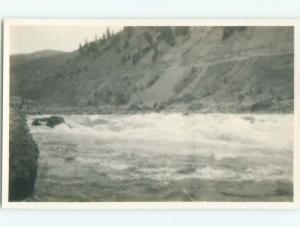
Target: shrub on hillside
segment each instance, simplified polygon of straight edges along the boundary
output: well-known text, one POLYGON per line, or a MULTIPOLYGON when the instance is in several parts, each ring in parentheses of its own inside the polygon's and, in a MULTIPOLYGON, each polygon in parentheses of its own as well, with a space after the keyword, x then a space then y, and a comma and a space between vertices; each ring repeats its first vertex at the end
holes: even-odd
POLYGON ((128 27, 124 27, 124 32, 126 35, 126 36, 128 39, 132 37, 133 33, 133 27, 132 27, 126 26, 128 27))
POLYGON ((125 105, 127 104, 129 100, 129 96, 121 92, 117 92, 116 94, 115 92, 114 99, 114 104, 119 105, 125 105))
POLYGON ((245 95, 243 94, 239 94, 238 97, 239 102, 241 102, 245 99, 245 95))
POLYGON ((151 46, 146 46, 143 50, 142 52, 143 56, 147 54, 151 49, 151 46))
POLYGON ((94 105, 94 104, 93 100, 89 99, 88 101, 87 99, 87 105, 90 106, 94 105))
POLYGON ((191 29, 187 26, 176 26, 174 32, 175 32, 175 36, 185 36, 189 35, 189 30, 191 29))
POLYGON ((130 44, 128 40, 125 40, 123 46, 123 48, 124 50, 128 48, 130 44))
POLYGON ((97 53, 97 55, 99 51, 98 46, 96 42, 92 42, 87 45, 87 50, 88 54, 93 54, 97 53))
POLYGON ((223 33, 222 40, 225 40, 232 36, 235 32, 239 32, 246 31, 247 29, 247 27, 243 26, 226 26, 224 29, 223 33))
POLYGON ((135 65, 137 64, 141 57, 140 49, 136 51, 132 56, 132 64, 135 65))
POLYGON ((151 45, 153 44, 153 39, 150 33, 146 31, 143 33, 143 34, 146 41, 151 45))
POLYGON ((115 45, 117 45, 120 40, 120 38, 118 34, 113 34, 112 37, 111 42, 115 45))
POLYGON ((160 32, 158 38, 158 40, 163 40, 167 43, 172 46, 174 46, 176 43, 175 37, 173 31, 171 27, 160 27, 160 32))
POLYGON ((185 94, 184 94, 182 98, 180 100, 181 102, 188 103, 196 99, 192 94, 187 93, 185 94))
POLYGON ((155 45, 153 50, 152 61, 153 62, 155 62, 159 54, 159 52, 157 46, 155 45))
POLYGON ((116 52, 117 54, 121 52, 121 49, 118 47, 116 47, 116 52))
POLYGON ((272 101, 267 99, 265 100, 261 100, 256 102, 252 104, 250 110, 253 112, 257 112, 264 111, 270 108, 272 104, 272 101))
POLYGON ((194 103, 190 104, 187 108, 188 111, 197 111, 203 109, 203 107, 204 107, 202 103, 198 102, 200 103, 194 103))
POLYGON ((127 56, 125 56, 123 55, 121 59, 122 63, 125 63, 127 60, 127 56))
POLYGON ((57 79, 58 78, 62 76, 62 74, 60 72, 56 74, 57 79))

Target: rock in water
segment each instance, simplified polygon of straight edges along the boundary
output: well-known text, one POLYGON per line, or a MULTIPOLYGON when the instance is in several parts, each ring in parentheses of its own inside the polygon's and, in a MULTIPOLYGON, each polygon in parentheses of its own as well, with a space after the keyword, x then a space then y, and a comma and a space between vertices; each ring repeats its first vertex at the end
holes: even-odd
POLYGON ((32 196, 37 173, 37 161, 39 153, 38 148, 33 139, 26 124, 26 120, 22 113, 10 106, 10 117, 9 152, 9 201, 20 201, 32 196))
POLYGON ((47 119, 47 125, 48 127, 52 127, 52 128, 56 126, 57 125, 64 123, 65 123, 64 118, 57 116, 51 116, 51 117, 47 119))
POLYGON ((57 116, 52 116, 50 117, 42 118, 38 118, 33 121, 32 124, 34 126, 39 126, 44 124, 42 123, 46 123, 47 126, 53 128, 57 125, 64 123, 65 123, 64 118, 57 116))

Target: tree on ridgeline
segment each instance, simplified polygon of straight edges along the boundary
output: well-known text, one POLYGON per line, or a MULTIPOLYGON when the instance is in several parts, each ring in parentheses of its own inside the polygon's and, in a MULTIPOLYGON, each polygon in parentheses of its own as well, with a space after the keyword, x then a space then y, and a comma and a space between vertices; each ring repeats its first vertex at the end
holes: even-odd
POLYGON ((105 32, 104 34, 103 32, 102 39, 101 39, 104 43, 106 39, 106 37, 105 32))
POLYGON ((84 47, 87 47, 88 45, 88 41, 86 37, 84 47))
POLYGON ((83 54, 83 48, 81 42, 79 45, 79 53, 80 55, 83 54))
POLYGON ((106 31, 106 37, 108 40, 111 36, 111 32, 109 28, 109 26, 106 31))

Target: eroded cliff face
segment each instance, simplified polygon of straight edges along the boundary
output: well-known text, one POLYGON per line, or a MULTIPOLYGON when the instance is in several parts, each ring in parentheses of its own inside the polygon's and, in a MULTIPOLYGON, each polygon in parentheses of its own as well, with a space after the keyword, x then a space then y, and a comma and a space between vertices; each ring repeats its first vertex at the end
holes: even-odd
POLYGON ((294 56, 294 33, 292 27, 127 27, 122 31, 103 40, 98 40, 86 44, 73 53, 52 56, 26 62, 12 67, 12 82, 11 89, 15 95, 32 100, 49 110, 69 107, 79 109, 108 106, 126 109, 177 110, 190 111, 227 112, 293 112, 294 56))
POLYGON ((9 128, 10 126, 9 143, 9 201, 20 201, 25 199, 29 197, 33 194, 35 181, 37 173, 37 161, 39 153, 37 146, 34 141, 28 129, 24 115, 14 106, 10 106, 10 121, 9 128))

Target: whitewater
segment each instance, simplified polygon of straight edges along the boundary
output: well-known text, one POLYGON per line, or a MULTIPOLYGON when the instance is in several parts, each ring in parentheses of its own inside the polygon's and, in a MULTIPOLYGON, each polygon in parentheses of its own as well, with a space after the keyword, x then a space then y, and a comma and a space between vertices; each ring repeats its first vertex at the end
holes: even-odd
POLYGON ((32 126, 32 121, 38 117, 46 117, 50 115, 30 115, 27 119, 27 123, 40 151, 38 163, 38 173, 33 200, 38 201, 291 201, 293 197, 293 115, 282 114, 197 114, 183 115, 179 113, 164 114, 160 113, 151 113, 147 114, 117 115, 62 115, 66 123, 50 128, 46 126, 32 126))

